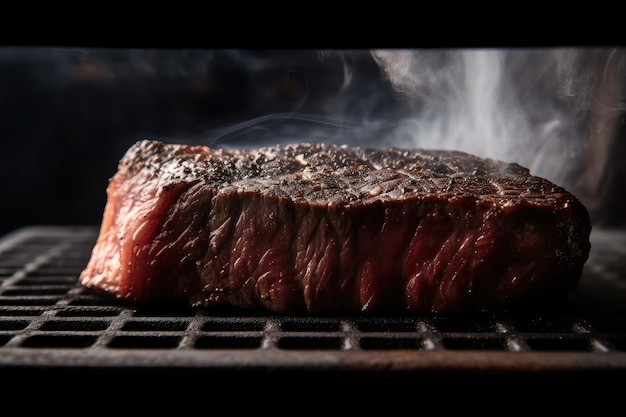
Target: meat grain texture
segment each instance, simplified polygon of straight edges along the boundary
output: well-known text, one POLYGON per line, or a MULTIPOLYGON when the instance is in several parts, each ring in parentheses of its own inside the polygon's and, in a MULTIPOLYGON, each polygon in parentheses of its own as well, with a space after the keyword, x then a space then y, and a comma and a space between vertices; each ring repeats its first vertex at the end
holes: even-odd
POLYGON ((225 306, 290 314, 424 312, 490 312, 560 307, 568 303, 574 295, 590 250, 591 221, 586 209, 573 194, 517 164, 485 159, 459 151, 361 148, 326 144, 295 144, 245 150, 216 149, 146 140, 135 143, 124 155, 107 189, 107 200, 99 235, 89 262, 78 280, 82 285, 135 303, 176 300, 199 308, 225 306))

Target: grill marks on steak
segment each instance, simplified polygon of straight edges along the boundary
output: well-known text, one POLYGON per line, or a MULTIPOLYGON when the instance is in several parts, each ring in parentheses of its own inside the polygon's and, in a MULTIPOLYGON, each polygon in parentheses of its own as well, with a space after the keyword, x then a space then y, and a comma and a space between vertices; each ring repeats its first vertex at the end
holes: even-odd
POLYGON ((438 312, 503 310, 565 303, 575 290, 589 252, 590 219, 586 210, 572 194, 544 179, 533 176, 521 165, 479 158, 462 152, 437 150, 373 149, 317 144, 277 146, 254 150, 230 150, 147 141, 138 142, 126 152, 107 190, 108 199, 99 236, 91 258, 80 278, 81 284, 134 302, 179 299, 198 307, 229 305, 245 308, 261 308, 286 313, 424 311, 438 312))

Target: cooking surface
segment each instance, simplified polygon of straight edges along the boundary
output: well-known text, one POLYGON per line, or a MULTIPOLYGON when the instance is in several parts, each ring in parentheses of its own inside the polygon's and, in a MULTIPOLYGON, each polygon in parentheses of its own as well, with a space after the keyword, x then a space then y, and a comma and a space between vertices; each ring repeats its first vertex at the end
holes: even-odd
POLYGON ((81 287, 76 280, 88 259, 97 235, 96 227, 26 227, 0 239, 0 367, 120 368, 235 369, 334 371, 362 370, 391 372, 452 370, 467 373, 491 371, 496 372, 626 370, 626 231, 596 230, 592 233, 592 250, 577 293, 568 311, 539 312, 531 314, 467 315, 412 314, 399 316, 361 315, 339 316, 289 316, 231 309, 194 310, 185 306, 131 305, 81 287))

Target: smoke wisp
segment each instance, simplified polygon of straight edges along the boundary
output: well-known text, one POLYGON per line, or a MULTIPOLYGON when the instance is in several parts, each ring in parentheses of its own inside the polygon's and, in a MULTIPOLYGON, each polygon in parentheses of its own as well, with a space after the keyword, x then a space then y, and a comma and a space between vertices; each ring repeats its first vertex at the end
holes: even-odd
POLYGON ((609 184, 619 180, 610 176, 611 165, 622 162, 612 160, 612 152, 624 139, 619 127, 623 123, 626 106, 625 51, 617 48, 544 48, 536 49, 387 50, 374 50, 371 54, 397 93, 404 96, 412 109, 411 124, 401 124, 402 128, 411 129, 398 135, 406 139, 398 145, 462 150, 482 156, 520 163, 530 168, 533 174, 544 177, 577 193, 593 211, 597 204, 606 204, 607 193, 615 192, 609 184))

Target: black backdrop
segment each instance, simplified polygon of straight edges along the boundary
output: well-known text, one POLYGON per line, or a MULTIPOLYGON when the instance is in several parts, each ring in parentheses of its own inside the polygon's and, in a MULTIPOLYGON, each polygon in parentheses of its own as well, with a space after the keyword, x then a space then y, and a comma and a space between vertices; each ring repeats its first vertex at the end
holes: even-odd
MULTIPOLYGON (((105 203, 105 188, 123 153, 135 141, 145 138, 220 146, 245 146, 287 140, 277 129, 285 130, 285 121, 295 113, 303 115, 299 123, 314 123, 321 129, 329 124, 319 118, 338 105, 331 100, 338 94, 349 94, 344 87, 346 59, 330 55, 323 60, 315 49, 294 51, 102 48, 17 46, 0 48, 0 139, 3 143, 0 158, 0 235, 23 226, 42 224, 61 225, 99 224, 105 203)), ((351 88, 356 88, 359 77, 375 81, 366 88, 378 90, 375 83, 382 83, 379 70, 365 52, 351 54, 351 88)), ((292 119, 290 130, 298 130, 292 119)), ((291 136, 292 140, 311 139, 291 136)))

